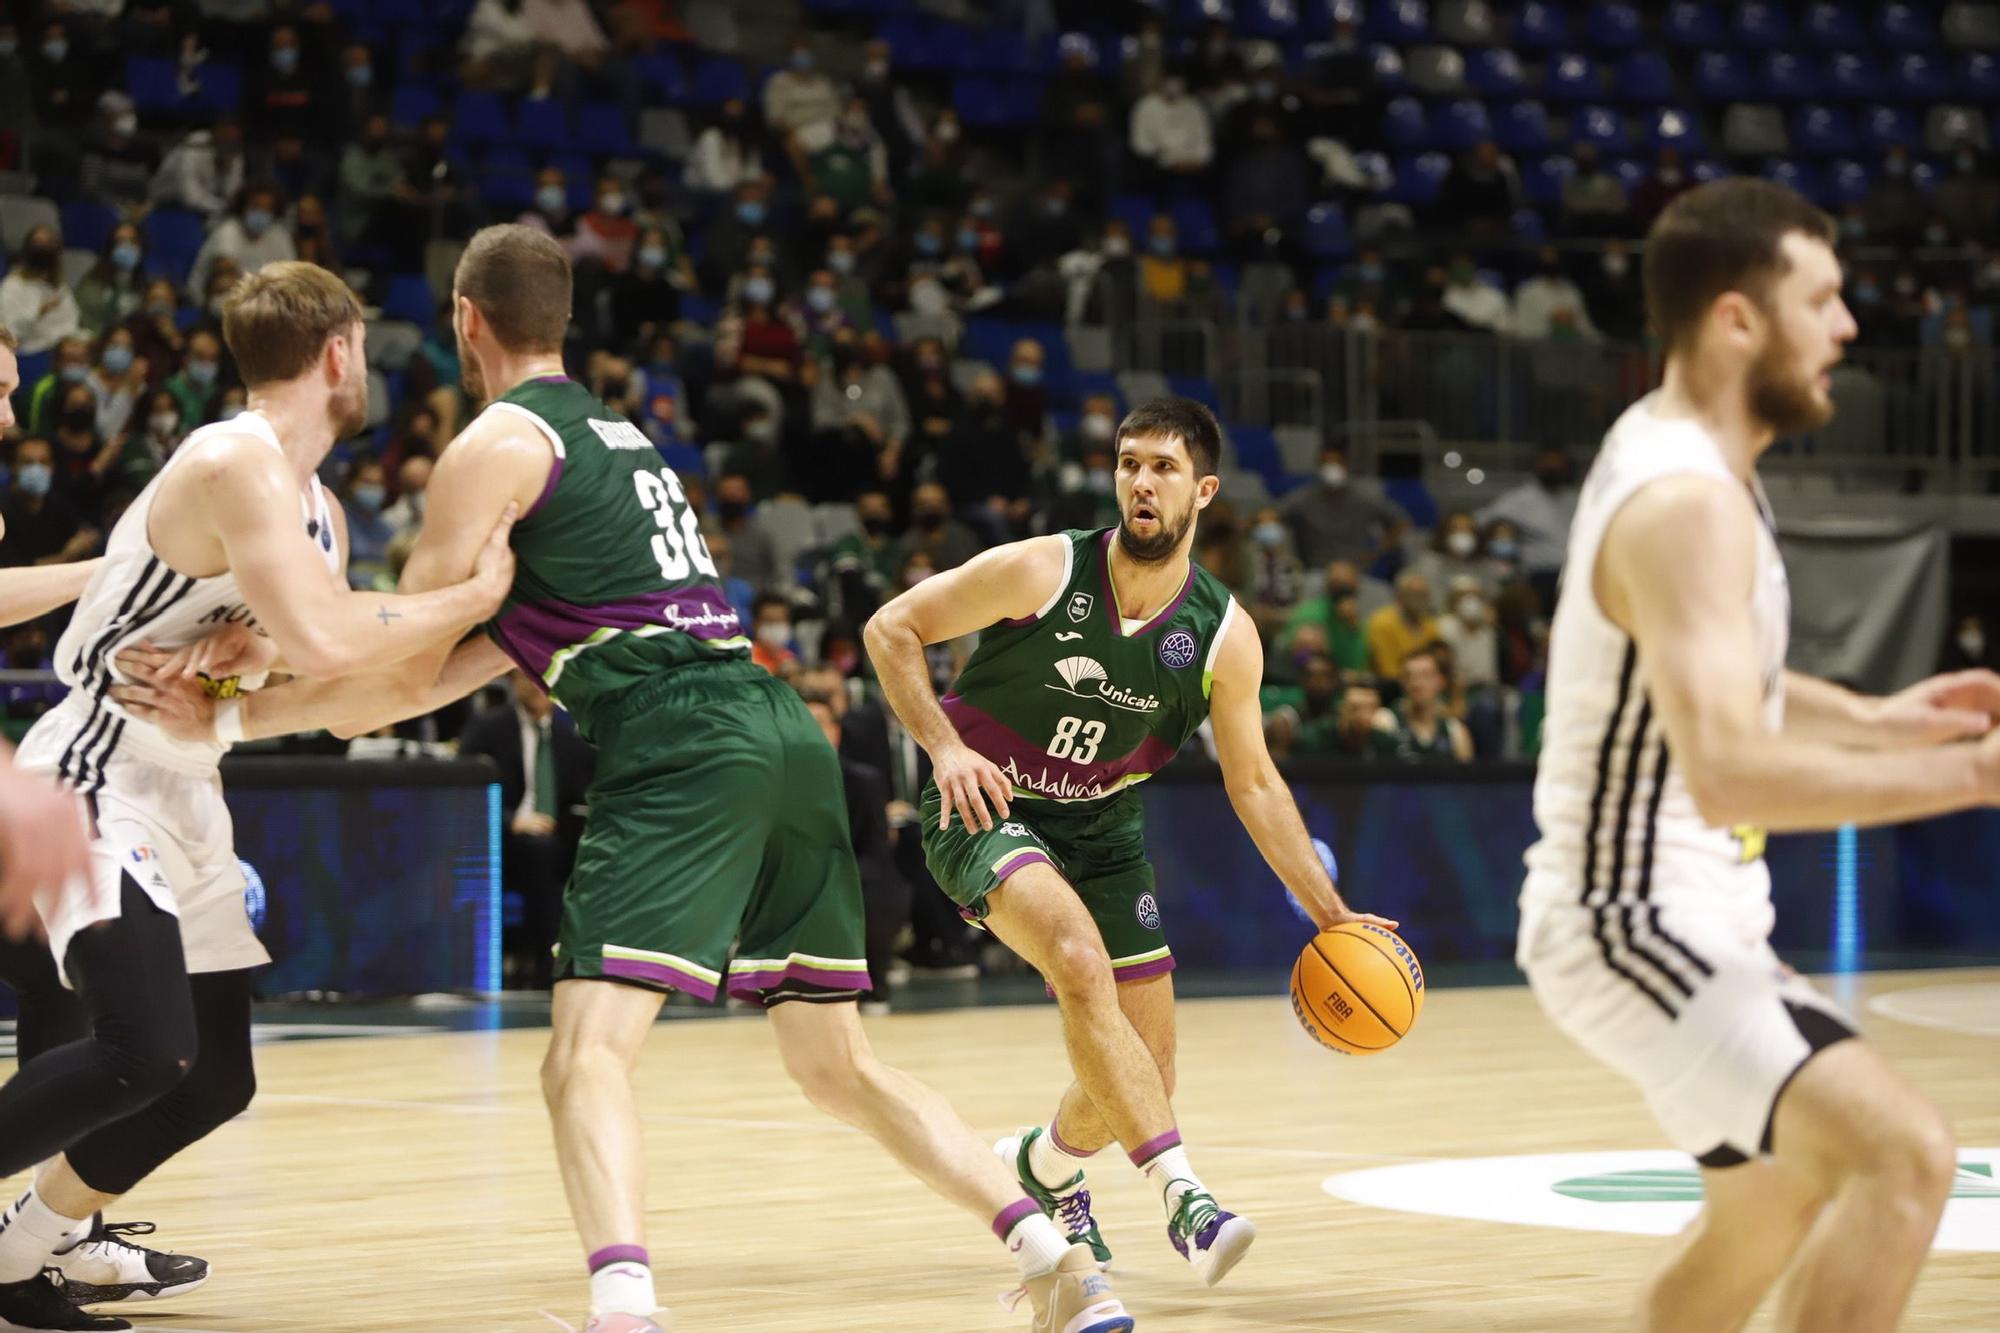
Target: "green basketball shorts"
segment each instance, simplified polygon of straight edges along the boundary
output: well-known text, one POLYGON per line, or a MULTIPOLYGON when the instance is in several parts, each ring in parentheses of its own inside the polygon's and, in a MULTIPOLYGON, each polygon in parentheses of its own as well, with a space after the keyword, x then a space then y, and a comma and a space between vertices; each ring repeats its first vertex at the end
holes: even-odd
POLYGON ((869 987, 863 944, 863 898, 849 833, 839 761, 795 691, 748 662, 682 666, 633 691, 599 739, 597 775, 588 795, 590 810, 566 895, 556 954, 556 978, 599 978, 714 999, 719 992, 763 1002, 848 999, 869 987))
POLYGON ((1031 863, 1051 864, 1078 894, 1097 926, 1119 983, 1171 972, 1176 965, 1165 939, 1152 868, 1145 855, 1143 809, 1134 794, 1122 794, 1101 807, 1079 811, 1059 803, 1017 797, 1010 803, 1011 817, 986 832, 964 826, 955 810, 950 828, 938 829, 941 800, 935 782, 926 785, 922 802, 922 837, 927 863, 935 879, 968 920, 979 922, 986 916, 988 895, 1010 876, 1031 863))

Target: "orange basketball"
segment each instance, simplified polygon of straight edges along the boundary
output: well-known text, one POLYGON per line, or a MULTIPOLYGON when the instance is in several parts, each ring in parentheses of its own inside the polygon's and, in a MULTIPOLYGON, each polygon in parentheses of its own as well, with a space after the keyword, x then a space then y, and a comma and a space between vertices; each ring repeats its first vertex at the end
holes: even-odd
POLYGON ((1296 1015, 1306 1031, 1324 1046, 1343 1054, 1366 1055, 1388 1049, 1409 1032, 1421 1011, 1424 992, 1423 972, 1413 950, 1393 931, 1370 924, 1349 922, 1320 933, 1303 949, 1291 973, 1291 1000, 1296 1015))

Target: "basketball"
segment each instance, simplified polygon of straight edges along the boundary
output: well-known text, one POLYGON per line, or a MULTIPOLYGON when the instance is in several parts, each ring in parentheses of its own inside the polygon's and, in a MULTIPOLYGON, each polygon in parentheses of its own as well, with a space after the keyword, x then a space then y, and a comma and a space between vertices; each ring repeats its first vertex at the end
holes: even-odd
POLYGON ((1423 971, 1412 949, 1393 931, 1371 924, 1348 922, 1320 933, 1302 950, 1291 973, 1291 999, 1296 1016, 1307 1032, 1323 1045, 1342 1054, 1367 1055, 1386 1050, 1407 1035, 1422 1010, 1424 987, 1423 971))

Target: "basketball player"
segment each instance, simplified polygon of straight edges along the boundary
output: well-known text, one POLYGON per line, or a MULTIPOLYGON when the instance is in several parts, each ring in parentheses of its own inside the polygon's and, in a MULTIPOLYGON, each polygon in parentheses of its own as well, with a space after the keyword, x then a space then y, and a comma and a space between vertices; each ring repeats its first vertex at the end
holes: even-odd
POLYGON ((1116 433, 1118 527, 1039 537, 992 549, 899 595, 869 622, 864 637, 890 705, 935 765, 923 799, 923 843, 932 875, 962 909, 1037 968, 1058 999, 1075 1079, 1049 1122, 996 1145, 1030 1195, 1108 1264, 1083 1178, 1086 1159, 1115 1140, 1162 1194, 1169 1240, 1206 1284, 1220 1281, 1255 1237, 1251 1223, 1220 1208, 1191 1167, 1169 1104, 1174 1075, 1173 963, 1144 850, 1143 810, 1132 786, 1168 762, 1209 717, 1231 804, 1274 871, 1321 927, 1379 919, 1350 912, 1332 882, 1266 749, 1259 695, 1264 657, 1257 631, 1218 579, 1189 561, 1197 513, 1215 498, 1221 431, 1207 408, 1187 398, 1159 398, 1130 412, 1116 433), (981 640, 950 695, 940 702, 932 688, 924 647, 977 632, 981 640))
POLYGON ((1740 1329, 1775 1284, 1779 1327, 1820 1333, 1893 1328, 1923 1261, 1954 1177, 1953 1137, 1938 1110, 1860 1039, 1847 1018, 1775 958, 1764 833, 1910 820, 2000 799, 2000 680, 1982 671, 1942 677, 1876 700, 1785 669, 1790 596, 1755 464, 1774 439, 1822 428, 1832 417, 1828 374, 1857 330, 1843 299, 1832 221, 1787 188, 1736 177, 1702 186, 1678 198, 1652 226, 1643 265, 1649 316, 1666 355, 1663 383, 1614 423, 1579 497, 1551 639, 1548 714, 1534 798, 1541 839, 1529 850, 1517 956, 1548 1016, 1593 1055, 1638 1084, 1666 1135, 1701 1164, 1706 1206, 1643 1287, 1637 1324, 1645 1330, 1740 1329))
POLYGON ((499 225, 474 236, 455 273, 455 322, 468 393, 491 402, 442 455, 428 488, 426 525, 404 573, 404 588, 443 585, 470 567, 496 518, 518 504, 516 584, 486 634, 456 646, 442 633, 430 661, 367 679, 289 684, 213 708, 152 654, 131 658, 147 681, 120 694, 133 708, 203 735, 216 722, 256 737, 326 725, 360 733, 463 696, 518 664, 548 689, 598 751, 598 769, 557 946, 552 1043, 542 1070, 561 1172, 591 1273, 591 1333, 658 1331, 656 1290, 644 1242, 644 1155, 630 1075, 668 989, 711 1000, 724 991, 765 1005, 786 1067, 815 1105, 869 1133, 934 1190, 979 1215, 1016 1255, 1038 1329, 1053 1333, 1122 1333, 1134 1325, 1083 1247, 1072 1247, 936 1093, 874 1058, 855 1011, 866 983, 861 888, 847 829, 838 760, 795 691, 755 666, 678 479, 643 434, 563 373, 561 350, 571 311, 572 273, 561 245, 531 228, 499 225))
MULTIPOLYGON (((223 330, 250 392, 248 412, 192 434, 118 522, 55 655, 70 695, 24 738, 17 763, 78 793, 90 817, 89 869, 82 881, 37 901, 55 969, 76 992, 91 1026, 74 1040, 52 1044, 26 991, 19 1041, 30 1057, 0 1091, 0 1176, 55 1156, 34 1185, 0 1216, 0 1320, 27 1329, 126 1328, 125 1321, 86 1316, 39 1276, 55 1251, 90 1235, 89 1220, 161 1163, 244 1108, 255 1085, 250 1056, 250 970, 269 959, 250 927, 216 766, 232 735, 190 745, 133 716, 111 695, 117 653, 142 639, 172 650, 251 618, 289 668, 333 676, 398 660, 491 614, 512 578, 505 518, 487 535, 470 577, 423 596, 395 597, 347 590, 342 521, 313 476, 333 443, 366 424, 366 383, 359 304, 338 277, 309 264, 272 264, 231 293, 223 330)), ((237 665, 252 683, 273 655, 253 653, 237 665)), ((228 693, 243 683, 233 672, 214 685, 228 693)))

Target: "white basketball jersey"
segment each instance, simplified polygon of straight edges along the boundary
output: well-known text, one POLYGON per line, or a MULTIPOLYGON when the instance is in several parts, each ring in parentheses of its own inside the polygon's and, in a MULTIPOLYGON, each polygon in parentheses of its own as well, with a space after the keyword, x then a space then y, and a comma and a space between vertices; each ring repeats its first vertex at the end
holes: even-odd
MULTIPOLYGON (((1541 837, 1525 854, 1529 873, 1522 895, 1523 939, 1542 914, 1559 905, 1614 912, 1628 923, 1649 904, 1669 900, 1725 913, 1746 932, 1762 939, 1771 929, 1770 879, 1762 857, 1762 830, 1715 828, 1702 820, 1652 705, 1648 680, 1632 639, 1605 616, 1594 597, 1594 568, 1603 535, 1613 517, 1640 488, 1661 477, 1696 472, 1740 486, 1713 437, 1695 421, 1655 417, 1651 394, 1626 410, 1611 428, 1579 496, 1550 640, 1546 719, 1533 799, 1541 837)), ((1750 605, 1765 703, 1763 724, 1774 733, 1783 725, 1783 669, 1788 645, 1790 597, 1769 507, 1760 486, 1751 487, 1760 517, 1750 605)))
MULTIPOLYGON (((57 768, 62 777, 85 793, 102 788, 106 763, 114 754, 127 753, 185 772, 212 771, 227 747, 176 740, 154 725, 132 717, 109 696, 117 653, 142 641, 168 652, 206 637, 225 625, 255 622, 232 573, 197 579, 176 573, 149 545, 149 513, 165 474, 196 445, 218 435, 251 435, 282 451, 270 422, 253 411, 204 427, 190 434, 163 470, 132 503, 112 531, 104 561, 82 595, 55 653, 55 670, 71 691, 49 721, 70 731, 57 768)), ((303 523, 335 578, 341 574, 343 560, 331 526, 326 496, 315 477, 300 498, 303 523)))

